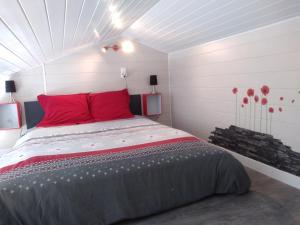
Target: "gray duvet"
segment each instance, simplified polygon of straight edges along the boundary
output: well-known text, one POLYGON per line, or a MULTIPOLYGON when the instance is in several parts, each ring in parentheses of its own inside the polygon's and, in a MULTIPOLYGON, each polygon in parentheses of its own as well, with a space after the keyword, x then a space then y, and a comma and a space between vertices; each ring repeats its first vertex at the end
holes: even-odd
POLYGON ((79 154, 68 154, 52 156, 36 157, 10 167, 2 168, 0 172, 0 225, 103 225, 112 224, 122 220, 150 215, 197 201, 214 194, 244 194, 249 190, 250 180, 243 167, 235 158, 220 148, 192 137, 177 138, 124 148, 112 149, 108 151, 101 151, 83 152, 79 154))

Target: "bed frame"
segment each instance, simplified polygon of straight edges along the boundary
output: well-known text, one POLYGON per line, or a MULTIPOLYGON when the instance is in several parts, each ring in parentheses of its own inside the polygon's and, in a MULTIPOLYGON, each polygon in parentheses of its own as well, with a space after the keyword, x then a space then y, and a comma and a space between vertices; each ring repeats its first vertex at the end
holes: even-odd
MULTIPOLYGON (((24 102, 25 113, 27 128, 28 129, 35 127, 42 119, 44 115, 44 112, 38 101, 31 101, 27 102, 24 102)), ((131 112, 135 115, 142 115, 142 108, 141 99, 141 95, 130 95, 130 108, 131 112)))

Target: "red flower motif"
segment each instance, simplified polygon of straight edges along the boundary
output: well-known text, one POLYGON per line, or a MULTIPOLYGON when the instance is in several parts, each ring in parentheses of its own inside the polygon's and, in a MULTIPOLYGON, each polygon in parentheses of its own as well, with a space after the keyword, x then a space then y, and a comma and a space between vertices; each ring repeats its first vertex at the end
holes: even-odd
POLYGON ((269 107, 269 113, 274 113, 274 108, 273 107, 269 107))
POLYGON ((255 95, 254 99, 256 103, 259 101, 259 96, 257 95, 255 95))
POLYGON ((250 88, 247 90, 247 95, 250 97, 254 96, 254 89, 250 88))
POLYGON ((235 88, 232 89, 233 94, 237 94, 238 90, 239 89, 235 87, 235 88))
POLYGON ((261 100, 261 104, 264 105, 266 105, 268 102, 267 98, 262 98, 261 100))
POLYGON ((283 101, 284 99, 284 97, 280 97, 280 100, 283 101))
POLYGON ((247 97, 245 97, 243 98, 243 102, 246 106, 247 105, 249 101, 247 97))
POLYGON ((262 94, 266 96, 269 94, 270 90, 268 86, 267 85, 263 85, 261 89, 262 94))
POLYGON ((284 111, 283 110, 280 106, 278 110, 280 111, 278 112, 280 112, 284 111))

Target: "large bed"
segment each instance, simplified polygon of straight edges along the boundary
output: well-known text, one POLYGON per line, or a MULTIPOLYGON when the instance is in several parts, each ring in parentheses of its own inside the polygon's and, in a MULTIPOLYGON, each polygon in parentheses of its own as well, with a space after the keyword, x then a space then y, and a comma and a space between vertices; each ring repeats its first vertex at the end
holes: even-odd
POLYGON ((140 217, 156 213, 196 201, 214 194, 243 194, 249 190, 250 181, 242 165, 234 158, 222 149, 199 139, 183 131, 171 128, 140 116, 134 118, 69 126, 64 126, 45 128, 35 128, 19 139, 11 152, 1 156, 0 161, 0 225, 94 225, 110 224, 127 219, 140 217))
POLYGON ((249 190, 250 180, 243 167, 235 158, 222 149, 199 139, 183 131, 166 126, 141 116, 133 116, 142 114, 140 95, 129 95, 128 89, 118 91, 51 96, 39 95, 37 101, 24 103, 28 131, 18 141, 10 152, 0 157, 0 225, 109 225, 120 221, 154 214, 193 202, 214 194, 244 194, 249 190))

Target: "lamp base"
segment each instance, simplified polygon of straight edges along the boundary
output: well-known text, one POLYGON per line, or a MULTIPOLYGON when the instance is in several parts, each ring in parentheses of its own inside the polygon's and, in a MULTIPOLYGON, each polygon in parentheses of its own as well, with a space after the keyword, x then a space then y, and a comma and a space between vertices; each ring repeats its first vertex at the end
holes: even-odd
POLYGON ((151 94, 156 94, 157 93, 156 90, 156 86, 154 85, 152 86, 152 90, 151 94))
POLYGON ((15 103, 15 100, 11 92, 10 94, 10 103, 15 103))

